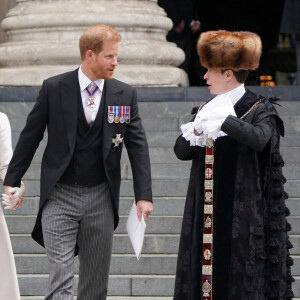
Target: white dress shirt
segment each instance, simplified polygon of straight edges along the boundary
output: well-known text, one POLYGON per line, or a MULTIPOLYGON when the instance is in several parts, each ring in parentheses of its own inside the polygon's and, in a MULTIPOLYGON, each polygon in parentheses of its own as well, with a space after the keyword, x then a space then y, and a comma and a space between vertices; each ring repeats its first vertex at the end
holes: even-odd
POLYGON ((190 141, 190 146, 198 146, 205 147, 207 137, 211 138, 215 140, 219 137, 227 135, 222 131, 221 132, 221 127, 226 118, 230 115, 236 116, 234 106, 245 93, 245 88, 243 83, 240 86, 226 93, 217 96, 210 101, 198 112, 196 117, 194 121, 186 124, 181 125, 181 129, 183 137, 188 141, 190 141), (201 135, 197 136, 193 133, 195 129, 200 134, 201 135))
POLYGON ((89 106, 88 106, 87 102, 89 97, 89 95, 86 89, 92 81, 82 72, 81 67, 80 67, 78 71, 78 77, 80 88, 82 102, 84 111, 88 110, 92 110, 92 113, 91 118, 93 123, 95 119, 99 109, 104 85, 104 79, 99 79, 93 82, 98 86, 98 88, 93 96, 94 100, 94 106, 93 108, 89 106))

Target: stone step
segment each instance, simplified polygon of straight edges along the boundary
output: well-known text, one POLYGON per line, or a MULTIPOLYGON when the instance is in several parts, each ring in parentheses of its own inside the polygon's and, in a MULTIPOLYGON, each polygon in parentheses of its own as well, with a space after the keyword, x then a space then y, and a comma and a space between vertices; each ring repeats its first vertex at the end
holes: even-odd
POLYGON ((300 117, 299 115, 297 116, 282 116, 282 119, 284 123, 285 131, 285 132, 290 133, 300 133, 300 117))
MULTIPOLYGON (((179 245, 179 234, 145 234, 143 247, 142 252, 144 254, 177 254, 179 245)), ((45 250, 31 238, 30 234, 14 234, 10 236, 13 249, 15 254, 41 254, 45 253, 45 250)), ((134 254, 133 249, 129 238, 127 234, 115 234, 113 241, 113 254, 134 254)))
MULTIPOLYGON (((147 115, 143 112, 141 114, 142 122, 146 132, 159 132, 180 131, 180 125, 189 122, 192 116, 189 113, 177 114, 170 113, 169 115, 153 114, 147 115)), ((282 119, 285 125, 285 132, 289 134, 296 133, 300 133, 300 116, 281 116, 282 119)), ((27 116, 18 116, 14 117, 9 115, 9 118, 11 125, 12 132, 18 136, 18 135, 24 127, 26 122, 27 116)))
POLYGON ((291 224, 292 230, 288 233, 291 235, 300 235, 300 216, 289 216, 288 218, 288 222, 291 224))
MULTIPOLYGON (((185 118, 184 118, 180 116, 173 118, 175 117, 165 117, 154 116, 150 117, 146 117, 142 119, 142 123, 144 128, 146 132, 179 132, 180 128, 179 124, 185 123, 185 118)), ((23 129, 25 125, 26 121, 26 117, 19 117, 17 118, 9 118, 14 139, 17 139, 20 133, 23 129)))
MULTIPOLYGON (((182 216, 160 216, 152 215, 147 221, 146 233, 151 234, 180 234, 181 230, 182 216)), ((37 216, 11 216, 6 216, 6 220, 7 224, 10 234, 23 234, 30 233, 34 225, 37 216)), ((300 234, 300 216, 288 216, 288 222, 292 225, 292 229, 289 233, 290 235, 295 234, 300 234)), ((127 216, 120 216, 120 221, 118 226, 115 232, 117 234, 126 234, 126 226, 127 216)))
MULTIPOLYGON (((182 216, 184 208, 185 200, 185 196, 183 197, 154 197, 153 200, 154 204, 154 208, 151 216, 159 215, 170 216, 182 216)), ((4 210, 4 212, 7 216, 18 215, 26 215, 36 216, 38 211, 38 207, 39 197, 25 197, 22 205, 15 211, 11 210, 4 210)), ((132 205, 134 197, 120 197, 120 204, 119 211, 120 215, 128 215, 132 205)))
MULTIPOLYGON (((179 245, 180 235, 178 234, 145 234, 143 247, 142 252, 144 254, 177 254, 179 245)), ((11 239, 13 250, 15 254, 41 254, 45 253, 44 248, 39 245, 33 240, 29 234, 12 234, 11 239)), ((113 254, 134 254, 133 249, 127 234, 115 234, 113 241, 113 254)), ((294 247, 290 251, 291 255, 296 255, 300 253, 300 235, 290 235, 290 240, 294 247)))
MULTIPOLYGON (((180 133, 171 131, 170 133, 166 132, 149 132, 149 148, 151 163, 180 163, 181 161, 177 159, 174 153, 173 148, 176 140, 180 133)), ((299 152, 300 140, 298 132, 297 134, 287 136, 282 142, 281 152, 284 158, 286 164, 292 163, 296 163, 300 164, 299 152)), ((40 163, 42 159, 43 153, 47 142, 47 138, 44 138, 41 142, 33 158, 33 163, 40 163)), ((13 149, 19 137, 19 133, 13 131, 12 136, 13 149)), ((121 162, 129 162, 125 147, 122 156, 121 162)), ((148 138, 148 132, 146 132, 147 136, 148 138)))
MULTIPOLYGON (((157 115, 145 116, 143 113, 142 118, 142 122, 146 132, 152 133, 153 132, 161 132, 159 133, 168 132, 180 132, 180 125, 190 121, 191 115, 188 114, 172 116, 160 116, 162 115, 156 116, 157 115)), ((285 132, 289 134, 296 133, 300 133, 300 116, 281 116, 285 126, 285 132)), ((21 131, 24 127, 26 122, 27 116, 21 117, 10 117, 11 128, 13 133, 17 136, 21 131)))
MULTIPOLYGON (((150 149, 153 148, 169 148, 173 149, 176 140, 181 133, 181 132, 177 131, 173 132, 174 131, 162 132, 151 132, 147 131, 146 133, 148 144, 150 149)), ((298 132, 292 133, 286 132, 284 138, 281 138, 281 147, 300 147, 300 140, 298 132)), ((37 151, 37 153, 34 158, 34 161, 39 162, 46 145, 47 139, 46 136, 41 142, 37 151)), ((20 132, 12 132, 12 144, 14 148, 18 140, 20 132)))
POLYGON ((300 214, 300 198, 290 198, 286 200, 286 204, 290 211, 290 215, 293 216, 299 216, 300 214))
MULTIPOLYGON (((158 197, 185 197, 187 189, 188 184, 188 180, 163 180, 154 179, 152 182, 153 196, 158 197)), ((31 181, 23 180, 26 187, 26 193, 27 197, 34 197, 40 195, 40 181, 31 181)), ((120 196, 130 197, 134 197, 133 186, 133 180, 123 180, 121 184, 120 196)), ((293 189, 293 184, 292 187, 293 189)))
MULTIPOLYGON (((166 255, 160 254, 142 254, 138 261, 134 254, 113 254, 111 262, 110 271, 110 275, 128 275, 132 274, 147 275, 174 275, 176 271, 177 259, 177 254, 170 254, 166 255)), ((49 266, 47 258, 45 254, 15 254, 15 261, 18 274, 48 274, 49 270, 49 266)), ((296 255, 292 256, 294 263, 292 267, 292 272, 293 276, 300 276, 300 256, 296 255)), ((74 272, 78 274, 79 266, 79 262, 77 256, 75 259, 75 265, 74 272)))
MULTIPOLYGON (((152 117, 171 117, 171 118, 183 116, 191 116, 191 112, 192 108, 201 105, 205 99, 201 100, 193 101, 182 101, 181 95, 177 101, 163 102, 139 102, 139 111, 141 118, 152 117)), ((11 118, 15 118, 26 117, 29 113, 34 105, 35 99, 33 99, 33 102, 26 102, 22 101, 18 102, 0 102, 0 110, 11 118)), ((281 117, 286 117, 299 116, 300 106, 299 101, 280 101, 281 106, 276 106, 277 111, 281 117)))
POLYGON ((288 116, 288 117, 295 116, 299 116, 300 108, 300 101, 283 101, 279 104, 283 105, 280 107, 281 106, 276 106, 276 108, 278 112, 281 117, 288 116))
MULTIPOLYGON (((153 146, 151 143, 152 139, 150 137, 152 132, 155 135, 160 135, 157 133, 164 133, 164 135, 168 135, 170 132, 173 139, 173 145, 175 140, 179 134, 181 125, 190 121, 191 117, 190 115, 183 115, 181 116, 172 117, 158 116, 151 116, 153 117, 146 116, 142 118, 143 125, 149 139, 149 145, 153 146), (176 133, 176 136, 173 134, 176 133)), ((288 117, 282 117, 285 125, 285 129, 286 133, 291 134, 300 133, 300 116, 290 116, 288 117)), ((20 117, 16 118, 10 118, 11 127, 12 131, 14 145, 18 138, 21 131, 24 127, 26 122, 26 117, 20 117)))
MULTIPOLYGON (((179 117, 183 115, 190 116, 192 108, 201 104, 201 102, 185 102, 180 101, 176 102, 155 102, 157 103, 149 102, 138 102, 139 109, 139 113, 142 119, 146 118, 161 117, 171 117, 169 118, 179 117)), ((10 119, 15 118, 27 118, 28 114, 32 109, 34 105, 35 100, 32 102, 0 102, 0 111, 8 115, 10 119)), ((294 115, 292 110, 291 108, 291 115, 294 115)))
POLYGON ((281 138, 280 144, 281 146, 294 147, 300 147, 300 142, 299 133, 295 133, 291 134, 288 132, 286 134, 285 132, 284 138, 281 138))
MULTIPOLYGON (((154 179, 152 182, 153 196, 158 197, 185 197, 187 192, 188 184, 189 180, 163 180, 154 179)), ((290 180, 285 184, 285 188, 289 195, 289 197, 294 198, 299 197, 300 193, 300 180, 290 180)), ((131 180, 123 180, 121 185, 120 196, 134 196, 133 189, 133 184, 131 180)))
MULTIPOLYGON (((152 179, 167 179, 165 180, 172 179, 170 180, 177 179, 187 180, 190 178, 191 162, 183 162, 179 164, 155 163, 151 163, 151 173, 152 179)), ((286 164, 283 168, 283 174, 287 180, 296 180, 300 178, 300 164, 286 164)), ((132 173, 131 168, 129 163, 127 163, 122 166, 122 179, 132 179, 132 173)))
POLYGON ((292 272, 293 276, 300 276, 300 256, 299 254, 297 255, 292 256, 294 263, 292 267, 292 272))
MULTIPOLYGON (((151 299, 156 299, 154 297, 173 296, 175 275, 156 276, 152 275, 122 275, 124 276, 116 275, 111 275, 109 279, 108 290, 108 296, 136 296, 134 297, 142 296, 151 297, 151 299)), ((18 278, 20 290, 22 296, 40 296, 44 294, 47 287, 48 275, 42 275, 19 275, 18 278)), ((74 287, 76 287, 78 283, 78 276, 75 276, 74 287)))
POLYGON ((32 109, 35 103, 33 102, 26 102, 22 100, 21 98, 19 102, 0 102, 0 111, 6 114, 10 118, 8 119, 15 118, 22 118, 27 117, 29 113, 32 109))
MULTIPOLYGON (((185 197, 154 197, 153 200, 154 204, 154 208, 151 216, 182 216, 184 211, 185 197)), ((25 197, 23 204, 15 211, 8 210, 4 210, 5 216, 6 214, 8 224, 14 224, 18 222, 13 220, 15 219, 10 219, 11 216, 31 216, 35 218, 38 210, 38 204, 39 198, 37 197, 33 198, 25 197)), ((287 207, 290 209, 291 216, 300 216, 300 198, 290 198, 286 200, 287 207)), ((128 215, 130 209, 133 202, 133 197, 121 197, 120 202, 120 206, 119 211, 120 215, 128 215)), ((31 225, 34 220, 30 219, 27 221, 31 227, 31 225)), ((20 225, 10 225, 13 226, 21 226, 23 222, 19 222, 20 225)), ((28 229, 28 224, 24 223, 24 227, 28 229)), ((24 233, 22 232, 14 232, 17 233, 24 233)), ((17 231, 23 229, 16 229, 17 231)), ((21 219, 22 221, 25 219, 21 219)))
MULTIPOLYGON (((179 164, 167 163, 151 163, 151 175, 152 179, 189 179, 190 175, 191 163, 192 162, 188 161, 187 162, 177 163, 179 164)), ((283 174, 287 180, 295 180, 300 178, 300 164, 286 164, 283 168, 283 174)), ((23 178, 25 180, 40 180, 40 173, 41 163, 33 163, 29 168, 23 178)), ((132 172, 131 167, 129 162, 124 162, 121 167, 121 179, 132 179, 132 172)))
MULTIPOLYGON (((129 297, 128 299, 142 300, 140 297, 151 297, 147 299, 162 299, 167 300, 164 297, 173 296, 174 288, 175 276, 172 275, 168 276, 147 276, 143 275, 139 276, 124 275, 124 276, 113 275, 109 277, 108 294, 110 296, 121 296, 123 297, 134 296, 133 298, 129 297), (164 298, 154 298, 156 297, 162 297, 164 298)), ((20 290, 22 296, 29 296, 23 300, 37 299, 32 296, 43 296, 46 289, 48 280, 48 275, 19 275, 18 278, 20 290)), ((300 296, 300 276, 295 276, 295 281, 292 286, 295 296, 299 298, 300 296)), ((75 276, 74 287, 76 287, 78 283, 78 276, 75 276)), ((118 297, 110 299, 123 299, 118 297)))
POLYGON ((291 243, 293 244, 293 248, 289 250, 292 255, 299 255, 300 253, 300 235, 291 235, 290 238, 291 243))
MULTIPOLYGON (((185 162, 178 164, 156 163, 151 163, 151 173, 152 179, 172 179, 170 180, 177 179, 186 179, 186 180, 190 178, 191 162, 187 161, 189 162, 185 162)), ((286 164, 283 168, 283 174, 287 180, 296 180, 300 178, 300 164, 286 164)), ((129 163, 125 163, 122 167, 122 179, 132 179, 132 171, 129 163)))
MULTIPOLYGON (((283 168, 283 174, 286 178, 288 180, 295 180, 300 178, 300 164, 285 164, 285 166, 283 168)), ((300 152, 300 149, 299 150, 300 152)))
MULTIPOLYGON (((190 174, 191 162, 184 162, 186 163, 174 164, 160 163, 156 163, 151 164, 151 175, 152 179, 189 179, 190 174)), ((29 168, 25 175, 24 174, 23 180, 32 181, 36 181, 40 179, 40 173, 41 165, 37 163, 33 163, 29 168)), ((132 179, 132 172, 131 167, 129 162, 124 162, 121 167, 121 179, 132 179)), ((296 167, 295 170, 290 171, 291 175, 297 171, 296 167)), ((300 172, 300 164, 299 166, 299 174, 300 172)))
MULTIPOLYGON (((187 117, 191 116, 191 112, 192 108, 200 105, 204 102, 200 100, 201 101, 175 102, 158 102, 152 103, 154 102, 139 102, 139 109, 141 117, 158 116, 174 117, 181 116, 187 116, 187 117)), ((279 103, 283 106, 276 106, 277 111, 281 117, 294 117, 292 116, 299 117, 300 105, 299 101, 282 101, 279 103)))
MULTIPOLYGON (((173 148, 149 148, 149 151, 151 163, 176 163, 174 164, 186 163, 178 160, 174 153, 173 148)), ((33 158, 32 162, 35 163, 40 163, 42 160, 42 158, 46 142, 43 140, 41 145, 37 150, 33 158)), ((128 156, 126 152, 126 149, 124 148, 123 154, 121 158, 121 164, 128 162, 129 162, 128 156)))
MULTIPOLYGON (((162 216, 152 215, 147 221, 146 233, 151 234, 179 234, 181 230, 182 216, 162 216)), ((7 224, 10 234, 25 234, 31 232, 35 222, 37 216, 19 216, 7 215, 6 220, 7 224)), ((120 221, 115 233, 126 234, 126 226, 127 216, 120 216, 120 221)))
POLYGON ((164 132, 165 131, 159 132, 152 132, 146 131, 147 141, 150 149, 151 148, 169 148, 173 149, 176 140, 181 134, 181 132, 177 131, 172 132, 174 131, 164 132))
MULTIPOLYGON (((138 261, 134 254, 118 255, 113 254, 111 262, 110 271, 110 275, 174 275, 176 271, 177 258, 177 254, 169 255, 149 255, 143 254, 138 261)), ((45 254, 39 254, 27 255, 22 254, 18 255, 15 255, 15 261, 18 274, 48 274, 49 268, 48 260, 45 254)), ((79 261, 76 256, 74 272, 77 274, 79 270, 79 261)))
MULTIPOLYGON (((188 179, 182 180, 175 179, 171 180, 165 179, 164 180, 158 179, 152 179, 152 191, 154 197, 185 197, 186 195, 188 184, 188 179)), ((40 182, 36 180, 31 181, 23 180, 26 187, 26 196, 31 197, 40 196, 40 182)), ((285 189, 289 195, 290 198, 294 198, 299 197, 300 193, 300 180, 289 180, 285 185, 285 189)), ((122 180, 120 192, 120 196, 127 197, 134 197, 133 186, 133 181, 129 179, 127 180, 122 180)))
POLYGON ((280 150, 282 155, 285 162, 285 164, 300 164, 300 157, 299 153, 300 151, 299 147, 281 147, 281 149, 280 150))

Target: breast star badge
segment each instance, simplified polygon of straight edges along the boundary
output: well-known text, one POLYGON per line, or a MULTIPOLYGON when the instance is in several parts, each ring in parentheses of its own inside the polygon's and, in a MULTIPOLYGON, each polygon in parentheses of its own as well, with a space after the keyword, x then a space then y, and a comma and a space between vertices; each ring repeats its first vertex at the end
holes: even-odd
POLYGON ((116 134, 116 137, 112 139, 112 143, 114 144, 114 147, 118 147, 120 143, 124 142, 123 141, 123 137, 122 139, 121 134, 116 134))

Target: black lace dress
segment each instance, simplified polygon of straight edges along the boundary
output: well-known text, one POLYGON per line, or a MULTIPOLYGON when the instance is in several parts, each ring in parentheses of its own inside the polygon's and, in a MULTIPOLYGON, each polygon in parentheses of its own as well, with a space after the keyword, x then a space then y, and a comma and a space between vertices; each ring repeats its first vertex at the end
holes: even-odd
MULTIPOLYGON (((269 100, 265 100, 255 106, 243 120, 240 119, 258 100, 255 94, 247 91, 234 107, 238 118, 228 117, 221 129, 229 135, 215 140, 214 151, 215 158, 214 169, 214 205, 213 266, 212 295, 214 300, 240 300, 291 299, 293 295, 291 288, 292 277, 290 271, 292 263, 288 250, 291 246, 287 233, 290 228, 286 221, 287 209, 285 205, 286 194, 283 189, 284 179, 281 169, 283 161, 279 152, 279 138, 283 131, 283 124, 269 100)), ((201 278, 202 262, 202 253, 204 177, 204 167, 205 147, 192 147, 181 135, 177 140, 174 149, 175 153, 180 159, 193 161, 183 220, 176 276, 174 300, 200 300, 202 288, 201 278)))

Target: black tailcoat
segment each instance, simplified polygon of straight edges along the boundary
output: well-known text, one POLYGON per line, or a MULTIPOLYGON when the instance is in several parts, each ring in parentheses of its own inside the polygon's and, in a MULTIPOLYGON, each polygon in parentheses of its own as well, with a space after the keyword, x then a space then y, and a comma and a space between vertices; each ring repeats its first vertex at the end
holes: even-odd
MULTIPOLYGON (((27 119, 26 125, 21 133, 11 161, 9 165, 4 184, 11 186, 18 186, 23 176, 29 167, 36 150, 47 128, 48 138, 46 148, 43 155, 41 167, 40 192, 39 212, 32 236, 39 243, 43 246, 43 239, 41 227, 41 215, 42 209, 49 195, 57 182, 61 177, 68 166, 73 156, 76 141, 78 113, 77 105, 81 102, 76 101, 80 95, 77 69, 48 79, 44 81, 35 104, 27 119)), ((123 146, 123 142, 116 148, 112 141, 116 134, 121 134, 127 149, 132 169, 134 184, 135 200, 142 199, 152 201, 150 161, 146 137, 138 111, 136 92, 134 88, 113 78, 112 80, 105 80, 105 85, 102 97, 105 97, 105 107, 103 125, 103 142, 102 150, 104 167, 112 198, 114 214, 114 226, 117 227, 119 220, 118 212, 119 206, 119 197, 121 177, 120 170, 120 161, 123 146), (130 123, 108 123, 107 118, 107 106, 131 106, 130 123)))

